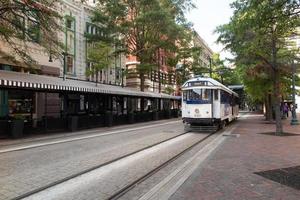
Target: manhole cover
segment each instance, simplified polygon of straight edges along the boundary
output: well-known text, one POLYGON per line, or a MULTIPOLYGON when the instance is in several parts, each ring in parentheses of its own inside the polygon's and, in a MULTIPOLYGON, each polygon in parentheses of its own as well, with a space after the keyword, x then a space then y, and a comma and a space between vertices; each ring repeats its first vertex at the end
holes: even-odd
POLYGON ((295 189, 300 190, 300 166, 297 166, 293 167, 285 168, 270 170, 266 171, 256 172, 254 173, 268 179, 293 188, 295 189))
POLYGON ((276 135, 275 132, 266 132, 262 133, 257 133, 260 134, 272 136, 282 136, 280 137, 287 136, 300 136, 300 134, 291 133, 287 133, 285 132, 280 135, 276 135))

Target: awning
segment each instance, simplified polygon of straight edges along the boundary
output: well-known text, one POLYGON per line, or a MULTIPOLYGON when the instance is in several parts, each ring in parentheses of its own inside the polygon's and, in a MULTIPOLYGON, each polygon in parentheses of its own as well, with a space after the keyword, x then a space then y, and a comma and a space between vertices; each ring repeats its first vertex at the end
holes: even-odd
POLYGON ((26 89, 47 91, 51 92, 66 91, 86 93, 92 93, 111 94, 131 96, 150 97, 156 98, 173 99, 178 99, 178 97, 165 94, 161 94, 149 92, 143 92, 130 88, 123 88, 119 86, 110 85, 102 84, 96 84, 92 82, 85 81, 79 80, 73 80, 69 79, 63 80, 63 78, 54 77, 41 75, 32 74, 6 71, 0 70, 0 88, 11 88, 26 89))

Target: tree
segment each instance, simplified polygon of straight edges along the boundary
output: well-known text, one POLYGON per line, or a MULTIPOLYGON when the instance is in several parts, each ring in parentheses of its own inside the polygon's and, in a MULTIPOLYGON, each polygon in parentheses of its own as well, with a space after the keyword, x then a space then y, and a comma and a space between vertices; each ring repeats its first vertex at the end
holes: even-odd
POLYGON ((212 77, 220 82, 225 85, 236 85, 241 84, 239 69, 235 68, 237 67, 232 68, 228 68, 225 63, 225 62, 226 61, 221 59, 219 54, 216 53, 215 55, 214 53, 211 59, 212 71, 212 77))
MULTIPOLYGON (((237 65, 247 66, 248 70, 254 69, 259 66, 265 68, 264 71, 265 78, 271 82, 274 104, 276 120, 276 134, 282 134, 283 132, 280 110, 280 104, 283 92, 283 79, 285 79, 286 64, 287 60, 293 59, 295 55, 293 51, 289 50, 287 37, 288 38, 296 34, 296 28, 299 27, 299 7, 300 2, 292 0, 250 0, 246 1, 242 0, 237 0, 231 5, 234 10, 234 14, 230 22, 217 28, 217 32, 220 33, 218 41, 226 45, 226 48, 231 50, 235 54, 237 65)), ((263 86, 263 84, 258 86, 259 82, 255 82, 255 87, 257 88, 263 86)), ((255 79, 258 80, 264 80, 262 79, 255 79)))
POLYGON ((59 54, 63 46, 59 40, 57 32, 63 29, 60 24, 61 17, 55 8, 57 7, 58 0, 47 1, 37 0, 1 0, 0 11, 0 39, 6 43, 13 52, 13 56, 10 55, 12 52, 8 52, 1 47, 0 48, 0 54, 7 59, 9 59, 14 62, 18 60, 24 61, 24 63, 30 66, 36 63, 28 53, 27 48, 28 42, 32 41, 40 45, 46 51, 54 56, 59 54), (25 21, 27 22, 25 26, 25 21))
POLYGON ((145 75, 149 73, 157 64, 157 52, 161 49, 172 49, 182 29, 180 25, 183 23, 183 10, 191 5, 189 0, 182 0, 178 1, 170 0, 123 0, 119 1, 111 0, 98 0, 99 4, 91 21, 102 25, 104 33, 108 35, 114 35, 125 48, 128 54, 136 57, 140 64, 136 67, 141 83, 140 88, 142 92, 144 89, 145 75))
POLYGON ((90 44, 90 48, 88 49, 88 53, 87 55, 88 59, 91 63, 91 65, 87 70, 86 72, 87 76, 96 76, 96 85, 97 87, 99 72, 104 69, 108 69, 112 62, 114 55, 113 48, 108 44, 104 42, 95 42, 90 44))

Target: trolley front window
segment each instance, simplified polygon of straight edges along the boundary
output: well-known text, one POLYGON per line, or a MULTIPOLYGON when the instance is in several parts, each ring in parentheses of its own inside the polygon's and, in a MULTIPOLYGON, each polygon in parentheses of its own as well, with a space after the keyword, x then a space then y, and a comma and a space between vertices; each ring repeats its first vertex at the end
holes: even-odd
POLYGON ((206 104, 211 103, 211 90, 209 89, 201 89, 195 88, 197 89, 185 90, 183 92, 183 101, 184 101, 189 104, 206 104))

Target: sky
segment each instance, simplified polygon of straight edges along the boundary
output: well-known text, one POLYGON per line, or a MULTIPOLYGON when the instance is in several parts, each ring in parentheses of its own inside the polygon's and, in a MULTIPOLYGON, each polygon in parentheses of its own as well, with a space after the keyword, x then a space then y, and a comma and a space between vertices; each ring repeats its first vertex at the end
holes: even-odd
POLYGON ((194 0, 195 5, 196 3, 197 8, 192 10, 190 13, 187 13, 187 17, 189 21, 190 21, 194 24, 194 28, 198 33, 207 43, 212 50, 216 53, 220 53, 222 59, 225 59, 227 57, 232 58, 232 55, 228 52, 220 51, 224 48, 221 44, 217 44, 214 42, 218 39, 218 34, 213 33, 217 26, 223 24, 228 23, 233 12, 229 4, 234 0, 194 0))

